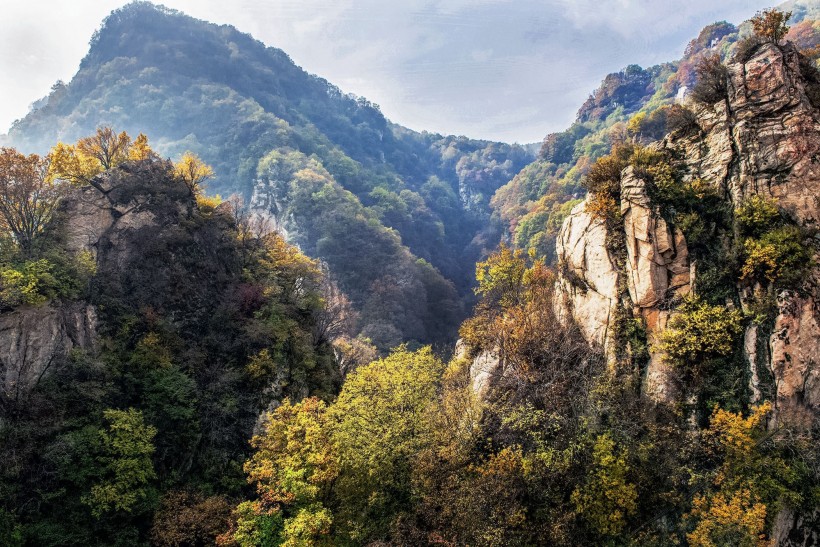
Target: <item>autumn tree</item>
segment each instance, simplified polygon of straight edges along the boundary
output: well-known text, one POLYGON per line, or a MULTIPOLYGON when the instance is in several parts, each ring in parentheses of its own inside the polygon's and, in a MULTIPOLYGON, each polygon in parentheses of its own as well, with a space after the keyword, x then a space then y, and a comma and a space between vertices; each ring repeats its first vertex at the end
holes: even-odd
POLYGON ((267 421, 263 433, 253 438, 254 455, 245 465, 248 481, 255 486, 259 499, 240 504, 236 512, 236 520, 231 530, 219 539, 222 544, 237 544, 243 547, 259 545, 326 545, 332 522, 332 513, 321 503, 339 472, 329 437, 327 406, 317 398, 308 398, 295 405, 286 400, 274 411, 266 416, 267 421))
POLYGON ((25 251, 29 250, 35 237, 39 234, 50 219, 58 202, 61 192, 60 186, 49 175, 49 160, 34 154, 26 156, 11 148, 0 148, 0 229, 11 233, 16 243, 25 251))
POLYGON ((148 144, 148 138, 140 133, 134 142, 125 131, 118 134, 110 127, 102 127, 97 129, 96 134, 79 140, 75 145, 59 143, 49 152, 50 166, 49 176, 65 180, 75 185, 91 185, 101 191, 105 191, 94 179, 97 175, 128 160, 138 161, 157 157, 148 144))
POLYGON ((785 12, 776 8, 772 8, 757 12, 751 21, 755 35, 765 40, 776 44, 780 42, 789 31, 788 20, 791 18, 792 12, 785 12))
POLYGON ((184 181, 193 194, 197 195, 201 193, 201 184, 213 176, 214 172, 212 168, 193 153, 189 151, 184 154, 180 160, 175 166, 174 170, 177 177, 184 181))

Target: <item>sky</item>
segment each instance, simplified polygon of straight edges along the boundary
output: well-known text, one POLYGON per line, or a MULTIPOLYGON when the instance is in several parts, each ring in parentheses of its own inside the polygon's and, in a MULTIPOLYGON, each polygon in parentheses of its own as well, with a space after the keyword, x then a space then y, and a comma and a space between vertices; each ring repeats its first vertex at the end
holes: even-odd
MULTIPOLYGON (((162 4, 208 21, 232 25, 271 46, 284 50, 300 67, 377 104, 389 119, 413 129, 519 143, 538 142, 548 133, 565 129, 573 120, 579 107, 605 76, 630 64, 647 66, 679 58, 688 42, 706 25, 723 19, 738 24, 774 2, 754 0, 165 0, 162 4)), ((47 94, 56 80, 70 81, 86 51, 90 37, 110 11, 128 2, 124 0, 0 0, 0 133, 4 133, 15 119, 25 116, 31 103, 47 94)))

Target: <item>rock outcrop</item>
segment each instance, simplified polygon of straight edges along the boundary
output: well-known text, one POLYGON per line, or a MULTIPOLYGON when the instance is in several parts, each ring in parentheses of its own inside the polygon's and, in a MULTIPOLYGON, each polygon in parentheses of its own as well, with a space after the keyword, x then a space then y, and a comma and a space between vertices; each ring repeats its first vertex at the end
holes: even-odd
POLYGON ((12 401, 21 401, 32 390, 46 373, 62 365, 74 348, 92 349, 95 343, 97 318, 93 306, 79 302, 64 305, 52 304, 35 307, 25 307, 0 315, 0 380, 4 397, 12 401))
MULTIPOLYGON (((814 77, 807 77, 806 62, 791 45, 764 44, 745 62, 729 62, 729 90, 726 99, 711 105, 688 105, 696 111, 700 133, 688 136, 671 135, 658 145, 675 157, 686 182, 699 179, 715 187, 732 209, 753 194, 773 199, 793 222, 806 228, 817 228, 820 210, 820 114, 810 98, 818 96, 814 77)), ((585 202, 576 207, 565 221, 557 241, 557 254, 560 267, 556 307, 561 317, 577 322, 588 342, 605 348, 611 358, 619 342, 613 339, 620 308, 643 320, 650 346, 673 315, 676 303, 696 286, 695 264, 690 258, 686 239, 680 230, 669 225, 650 201, 645 182, 629 167, 621 175, 621 209, 625 249, 612 249, 604 223, 587 213, 585 202)), ((760 399, 761 366, 766 367, 775 380, 776 406, 796 417, 803 411, 816 414, 820 409, 820 292, 816 268, 814 278, 807 280, 801 295, 790 290, 779 295, 777 317, 768 344, 759 341, 759 327, 751 324, 745 335, 752 400, 760 399)), ((675 380, 661 354, 652 350, 644 381, 644 391, 659 401, 673 401, 676 396, 675 380)), ((742 303, 749 292, 737 287, 742 303)))
POLYGON ((598 347, 605 349, 612 349, 612 321, 619 302, 620 276, 614 259, 607 248, 607 228, 604 222, 586 211, 586 200, 573 208, 563 225, 558 237, 556 250, 560 272, 558 298, 555 304, 557 317, 565 324, 571 320, 576 322, 587 340, 598 347))

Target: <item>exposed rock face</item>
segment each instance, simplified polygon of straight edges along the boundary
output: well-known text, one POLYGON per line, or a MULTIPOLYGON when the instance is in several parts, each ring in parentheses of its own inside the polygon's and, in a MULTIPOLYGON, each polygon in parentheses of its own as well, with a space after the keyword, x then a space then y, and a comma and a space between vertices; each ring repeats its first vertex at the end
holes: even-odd
POLYGON ((605 349, 611 347, 612 320, 619 301, 619 275, 615 263, 606 246, 607 230, 604 222, 586 211, 586 200, 573 208, 570 214, 565 220, 557 240, 556 251, 561 273, 559 280, 558 300, 555 304, 557 316, 565 323, 572 319, 578 324, 585 338, 591 343, 605 349))
POLYGON ((621 190, 621 212, 623 216, 626 238, 628 287, 633 304, 643 311, 655 310, 667 300, 688 294, 690 283, 690 269, 687 246, 682 232, 677 228, 671 228, 663 218, 651 206, 644 181, 636 176, 632 167, 628 167, 622 175, 621 190))
POLYGON ((820 319, 820 312, 817 301, 811 298, 802 298, 784 291, 778 298, 779 312, 770 341, 770 365, 777 389, 778 407, 779 412, 786 411, 793 419, 800 419, 801 410, 820 411, 820 319))
MULTIPOLYGON (((649 341, 653 343, 657 334, 664 330, 672 313, 670 304, 690 292, 690 269, 688 249, 684 235, 679 228, 671 228, 649 201, 645 181, 637 176, 631 166, 622 173, 621 188, 621 212, 623 216, 627 256, 626 266, 627 284, 635 315, 642 317, 645 323, 649 341)), ((657 400, 670 401, 675 397, 673 374, 660 351, 651 352, 645 384, 645 391, 657 400)))
POLYGON ((15 402, 24 398, 37 384, 46 373, 64 363, 70 351, 75 348, 92 349, 94 344, 97 318, 93 307, 84 303, 74 303, 62 306, 46 305, 38 307, 23 307, 0 316, 0 379, 4 397, 15 402))
MULTIPOLYGON (((746 63, 729 63, 730 84, 727 99, 710 106, 690 105, 696 111, 701 133, 687 137, 669 137, 662 143, 680 162, 679 166, 688 180, 699 178, 717 187, 733 207, 756 193, 775 200, 795 223, 816 228, 820 215, 820 115, 808 97, 817 90, 809 90, 798 52, 790 45, 780 47, 770 44, 761 46, 746 63)), ((615 347, 612 338, 618 306, 631 307, 633 315, 643 318, 650 344, 657 333, 664 330, 678 300, 691 291, 697 282, 683 233, 667 224, 650 203, 644 182, 629 167, 621 176, 621 203, 627 260, 619 273, 616 258, 607 248, 607 228, 585 212, 585 203, 576 207, 565 221, 556 245, 560 267, 556 307, 561 317, 575 319, 589 343, 603 346, 610 355, 615 347)), ((768 367, 776 380, 777 406, 797 417, 802 409, 812 413, 820 409, 820 292, 816 280, 807 282, 808 295, 785 293, 779 296, 779 312, 766 354, 761 356, 757 328, 749 329, 744 340, 750 369, 750 387, 753 398, 760 397, 758 365, 768 367)), ((651 354, 644 389, 657 400, 674 400, 676 388, 663 357, 656 351, 651 354)))
MULTIPOLYGON (((730 82, 728 99, 711 106, 696 107, 702 132, 699 136, 669 141, 665 144, 684 160, 690 178, 700 178, 719 187, 735 206, 754 194, 777 200, 778 206, 801 226, 817 227, 820 214, 820 114, 810 100, 798 52, 790 44, 780 47, 768 44, 760 47, 746 63, 729 63, 730 82)), ((764 358, 776 381, 778 407, 791 409, 790 414, 799 414, 798 407, 820 411, 820 383, 817 379, 820 347, 820 292, 815 278, 807 284, 810 296, 801 298, 791 292, 779 296, 779 312, 769 344, 769 355, 764 358)), ((747 333, 747 356, 760 362, 756 345, 749 340, 751 333, 747 333)), ((750 370, 753 384, 758 372, 753 365, 750 370)), ((752 385, 753 394, 758 390, 752 385)))
POLYGON ((497 352, 489 351, 483 351, 476 356, 470 359, 469 349, 462 339, 459 339, 456 344, 454 354, 455 358, 460 359, 469 359, 469 366, 468 370, 470 382, 470 387, 479 399, 484 399, 487 395, 495 376, 503 372, 503 363, 497 352))
MULTIPOLYGON (((581 331, 589 342, 604 348, 612 359, 615 341, 613 337, 615 315, 619 305, 630 305, 635 315, 643 318, 650 338, 664 329, 671 313, 669 303, 690 292, 690 264, 685 238, 679 229, 670 227, 650 203, 645 182, 629 167, 622 173, 621 186, 623 225, 626 245, 626 261, 622 271, 618 270, 617 259, 607 245, 607 229, 603 221, 586 212, 586 202, 575 207, 563 225, 557 241, 557 252, 560 269, 557 311, 565 323, 570 317, 581 327, 581 331), (621 294, 622 282, 627 294, 621 294)), ((675 393, 670 373, 662 355, 655 353, 651 357, 647 373, 646 390, 659 400, 670 400, 675 393)))

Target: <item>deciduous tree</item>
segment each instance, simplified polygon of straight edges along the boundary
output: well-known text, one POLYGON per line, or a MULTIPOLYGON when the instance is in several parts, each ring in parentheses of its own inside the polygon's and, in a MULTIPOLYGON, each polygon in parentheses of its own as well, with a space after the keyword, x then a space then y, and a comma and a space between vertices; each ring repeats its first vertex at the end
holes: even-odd
POLYGON ((60 198, 61 189, 48 174, 49 170, 49 160, 34 154, 26 156, 11 148, 0 148, 0 229, 11 233, 16 243, 25 251, 29 250, 35 237, 39 234, 50 219, 60 198))

